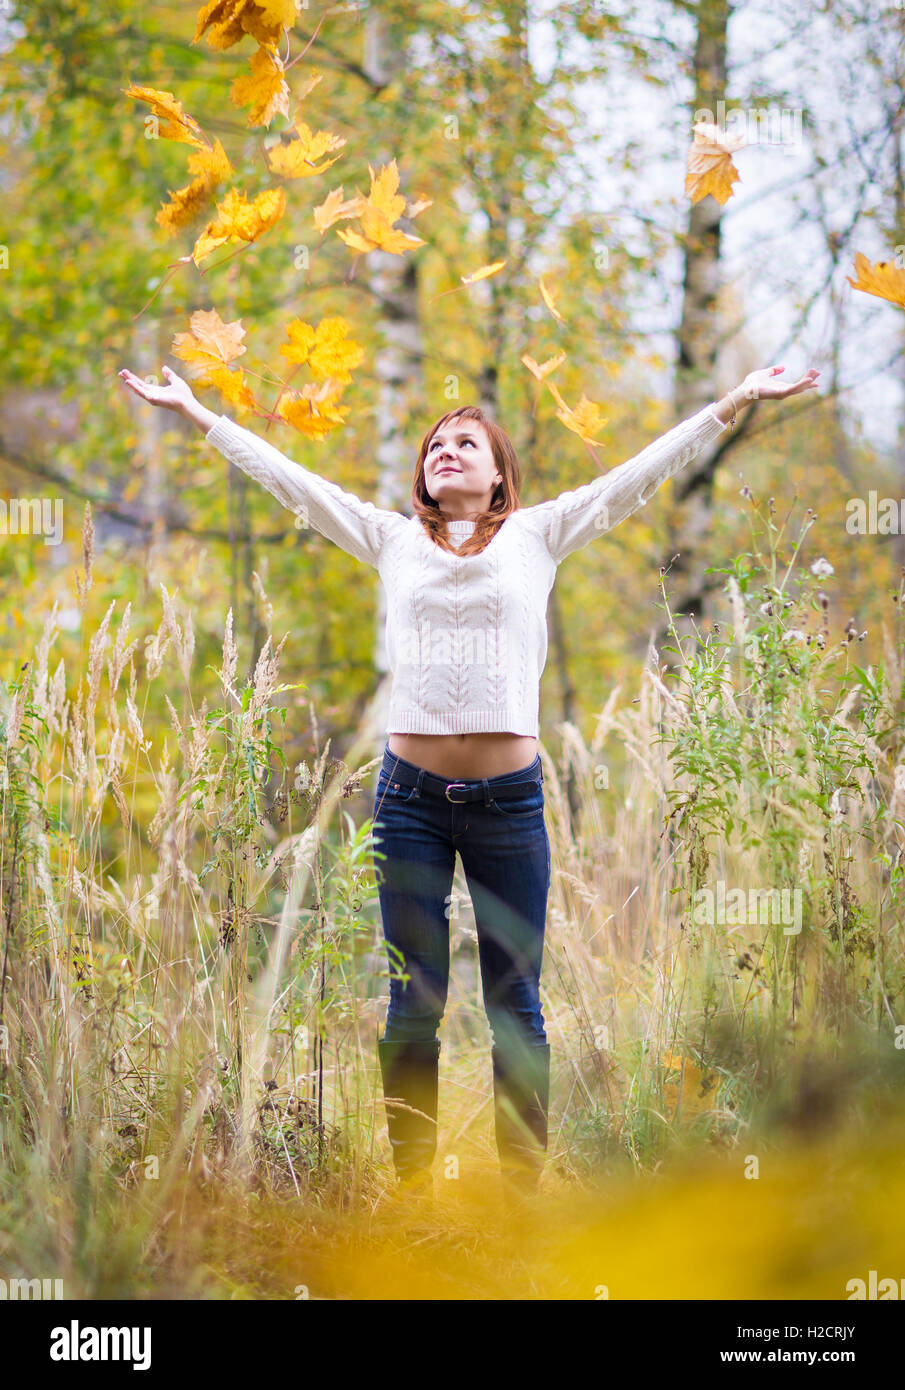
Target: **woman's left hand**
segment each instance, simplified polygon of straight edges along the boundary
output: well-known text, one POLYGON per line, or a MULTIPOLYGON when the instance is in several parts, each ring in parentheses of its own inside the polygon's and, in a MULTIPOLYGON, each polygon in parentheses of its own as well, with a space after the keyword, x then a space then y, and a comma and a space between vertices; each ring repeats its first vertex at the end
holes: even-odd
POLYGON ((786 369, 782 365, 772 367, 755 371, 748 374, 742 384, 746 400, 765 399, 781 399, 816 388, 816 378, 821 374, 817 369, 811 369, 797 382, 780 383, 774 379, 786 369))

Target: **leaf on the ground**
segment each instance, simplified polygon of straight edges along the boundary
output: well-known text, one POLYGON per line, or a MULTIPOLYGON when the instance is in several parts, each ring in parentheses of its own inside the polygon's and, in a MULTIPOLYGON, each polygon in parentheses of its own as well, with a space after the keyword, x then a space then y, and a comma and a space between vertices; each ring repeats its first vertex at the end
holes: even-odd
POLYGON ((718 1077, 714 1072, 706 1073, 688 1057, 664 1051, 661 1058, 663 1066, 670 1072, 679 1072, 679 1080, 662 1083, 662 1092, 671 1118, 679 1117, 692 1118, 713 1108, 718 1077))

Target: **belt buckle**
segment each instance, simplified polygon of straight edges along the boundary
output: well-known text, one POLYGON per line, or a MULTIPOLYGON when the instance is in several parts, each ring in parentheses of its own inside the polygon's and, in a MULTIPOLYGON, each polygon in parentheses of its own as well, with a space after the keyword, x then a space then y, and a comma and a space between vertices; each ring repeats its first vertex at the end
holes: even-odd
POLYGON ((466 783, 462 782, 454 782, 447 785, 445 789, 445 795, 447 800, 454 804, 464 804, 464 801, 458 801, 454 798, 450 797, 449 793, 451 788, 466 788, 466 783))

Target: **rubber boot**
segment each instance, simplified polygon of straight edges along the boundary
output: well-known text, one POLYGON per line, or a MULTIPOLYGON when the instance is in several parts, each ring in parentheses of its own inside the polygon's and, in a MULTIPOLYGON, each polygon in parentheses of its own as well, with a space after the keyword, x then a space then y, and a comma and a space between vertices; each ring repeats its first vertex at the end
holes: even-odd
POLYGON ((500 1161, 504 1192, 507 1197, 531 1196, 536 1190, 546 1154, 549 1099, 550 1044, 522 1047, 518 1053, 519 1063, 507 1061, 498 1046, 492 1046, 495 1134, 500 1161))
POLYGON ((400 1184, 415 1190, 432 1191, 430 1168, 437 1146, 438 1078, 440 1039, 428 1041, 378 1041, 378 1052, 384 1090, 388 1134, 396 1175, 400 1184))

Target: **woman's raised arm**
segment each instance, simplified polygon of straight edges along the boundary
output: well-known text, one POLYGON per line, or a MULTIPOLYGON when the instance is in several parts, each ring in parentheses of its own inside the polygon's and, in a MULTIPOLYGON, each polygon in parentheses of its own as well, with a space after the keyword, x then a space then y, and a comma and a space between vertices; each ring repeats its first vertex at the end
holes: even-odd
POLYGON ((541 532, 549 552, 557 564, 568 555, 616 526, 646 503, 659 486, 699 454, 703 448, 735 424, 737 411, 755 399, 783 398, 815 388, 819 372, 812 368, 797 383, 783 384, 772 379, 785 368, 776 366, 749 373, 742 384, 718 401, 686 419, 646 447, 639 454, 587 484, 544 503, 520 510, 519 515, 541 532))
POLYGON ((312 528, 361 561, 377 567, 382 549, 391 528, 408 522, 401 513, 381 509, 296 463, 250 430, 200 405, 186 382, 165 365, 166 386, 156 386, 123 369, 120 375, 126 385, 147 402, 177 412, 204 430, 206 438, 225 456, 266 488, 295 515, 297 528, 312 528))

